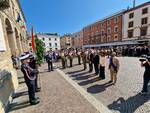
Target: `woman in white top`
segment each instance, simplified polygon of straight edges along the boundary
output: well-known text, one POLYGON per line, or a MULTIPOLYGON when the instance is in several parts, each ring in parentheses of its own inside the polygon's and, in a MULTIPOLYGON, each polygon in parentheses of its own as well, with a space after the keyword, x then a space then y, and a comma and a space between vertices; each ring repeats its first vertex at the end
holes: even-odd
POLYGON ((103 51, 101 51, 100 56, 100 71, 99 76, 101 79, 105 79, 105 69, 106 61, 105 52, 103 51))

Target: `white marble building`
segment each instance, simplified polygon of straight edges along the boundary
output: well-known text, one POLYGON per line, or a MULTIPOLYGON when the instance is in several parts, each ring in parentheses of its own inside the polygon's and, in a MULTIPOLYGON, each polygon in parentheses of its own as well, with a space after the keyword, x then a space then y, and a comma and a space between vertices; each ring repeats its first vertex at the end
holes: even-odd
POLYGON ((53 50, 53 51, 56 50, 60 50, 61 49, 60 44, 60 36, 56 34, 48 33, 39 33, 38 32, 37 37, 43 41, 46 49, 46 51, 53 50))
POLYGON ((124 15, 123 30, 123 40, 135 40, 139 41, 146 40, 150 40, 150 1, 148 2, 147 2, 143 4, 130 9, 126 11, 124 15))

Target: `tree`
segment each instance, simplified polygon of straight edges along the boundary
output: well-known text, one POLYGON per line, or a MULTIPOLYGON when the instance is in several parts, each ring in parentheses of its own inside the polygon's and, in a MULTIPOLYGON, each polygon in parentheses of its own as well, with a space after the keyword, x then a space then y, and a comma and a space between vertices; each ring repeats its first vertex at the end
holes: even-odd
POLYGON ((37 58, 37 64, 40 65, 43 63, 44 56, 44 52, 45 50, 44 45, 42 41, 43 40, 38 39, 36 35, 35 36, 35 41, 36 49, 36 53, 35 51, 37 58))

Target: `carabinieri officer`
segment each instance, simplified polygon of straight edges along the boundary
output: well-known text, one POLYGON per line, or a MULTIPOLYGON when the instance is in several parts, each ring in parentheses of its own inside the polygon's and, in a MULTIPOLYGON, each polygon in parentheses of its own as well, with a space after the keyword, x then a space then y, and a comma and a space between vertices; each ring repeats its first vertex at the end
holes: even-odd
POLYGON ((24 56, 20 58, 20 59, 22 63, 21 68, 22 73, 23 71, 25 82, 28 88, 29 100, 31 105, 35 105, 39 103, 39 101, 40 103, 39 98, 35 98, 35 84, 36 74, 39 72, 36 70, 31 68, 28 63, 29 55, 24 55, 24 56))

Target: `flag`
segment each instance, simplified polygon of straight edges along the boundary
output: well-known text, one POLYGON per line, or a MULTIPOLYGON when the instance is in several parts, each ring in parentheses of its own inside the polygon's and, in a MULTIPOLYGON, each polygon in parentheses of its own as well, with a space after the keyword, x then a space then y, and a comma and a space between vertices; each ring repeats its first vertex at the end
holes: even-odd
POLYGON ((20 22, 21 21, 21 17, 19 13, 18 14, 16 22, 20 22))
POLYGON ((31 44, 32 42, 32 48, 33 52, 35 52, 35 48, 34 35, 34 31, 32 26, 31 34, 32 40, 31 44))

